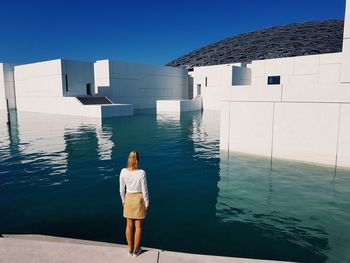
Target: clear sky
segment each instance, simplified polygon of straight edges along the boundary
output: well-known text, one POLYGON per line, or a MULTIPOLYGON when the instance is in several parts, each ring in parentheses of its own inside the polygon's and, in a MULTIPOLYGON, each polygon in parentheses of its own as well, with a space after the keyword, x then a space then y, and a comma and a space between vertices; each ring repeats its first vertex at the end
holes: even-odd
POLYGON ((86 1, 47 0, 43 1, 27 0, 0 0, 0 62, 6 62, 25 63, 60 58, 94 61, 100 59, 111 59, 154 64, 164 64, 175 58, 205 45, 239 34, 278 25, 284 25, 292 23, 332 19, 343 19, 345 11, 345 0, 225 0, 202 1, 180 0, 164 1, 104 0, 86 1))

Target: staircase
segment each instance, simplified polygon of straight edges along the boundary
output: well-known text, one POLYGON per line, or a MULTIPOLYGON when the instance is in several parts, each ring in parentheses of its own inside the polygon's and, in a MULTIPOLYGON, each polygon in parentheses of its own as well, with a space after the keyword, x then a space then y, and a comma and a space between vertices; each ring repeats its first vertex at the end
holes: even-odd
POLYGON ((113 104, 107 97, 101 96, 77 96, 76 98, 84 105, 100 105, 109 104, 113 104))

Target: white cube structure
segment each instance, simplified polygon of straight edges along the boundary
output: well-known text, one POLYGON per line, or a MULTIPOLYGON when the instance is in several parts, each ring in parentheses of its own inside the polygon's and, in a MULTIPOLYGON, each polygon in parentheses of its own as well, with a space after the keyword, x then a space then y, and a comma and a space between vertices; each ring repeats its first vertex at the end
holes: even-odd
POLYGON ((339 53, 273 59, 257 61, 252 61, 247 67, 251 69, 251 85, 234 85, 234 80, 222 81, 232 75, 226 70, 233 68, 233 64, 216 66, 214 71, 212 67, 202 67, 194 68, 191 74, 194 79, 194 86, 199 84, 205 87, 202 91, 204 109, 221 109, 220 150, 266 156, 272 159, 285 159, 316 163, 339 167, 350 167, 350 121, 349 116, 350 92, 350 5, 347 1, 344 29, 343 51, 339 53), (214 80, 220 78, 226 71, 226 76, 213 83, 209 78, 214 80), (209 85, 204 86, 204 79, 209 85))
POLYGON ((201 96, 198 96, 191 100, 157 100, 157 114, 164 113, 172 113, 170 112, 176 113, 198 111, 202 110, 202 100, 201 96))
POLYGON ((69 97, 89 95, 93 95, 94 91, 93 89, 94 85, 93 63, 89 62, 84 62, 58 59, 54 60, 34 63, 17 66, 15 68, 15 74, 16 92, 18 100, 18 104, 19 110, 23 110, 30 106, 26 102, 34 97, 46 98, 61 97, 65 96, 69 97), (89 85, 91 90, 88 92, 89 85))
POLYGON ((102 96, 106 96, 115 103, 125 103, 132 104, 135 109, 139 109, 156 108, 156 100, 183 99, 187 99, 188 89, 188 80, 187 71, 184 69, 164 66, 143 64, 108 60, 101 60, 94 63, 95 75, 95 90, 98 95, 102 96))
MULTIPOLYGON (((337 166, 350 167, 350 145, 346 142, 350 141, 350 132, 345 132, 350 128, 350 123, 346 115, 347 109, 350 104, 350 83, 341 81, 341 70, 343 66, 344 52, 338 53, 257 61, 253 61, 249 66, 252 71, 252 85, 238 86, 215 86, 215 91, 220 90, 220 96, 214 97, 209 95, 214 88, 210 87, 202 93, 204 102, 214 98, 220 101, 205 104, 217 106, 222 101, 221 127, 220 144, 221 149, 225 150, 266 156, 271 158, 295 160, 337 166), (269 84, 269 76, 278 76, 278 84, 269 84)), ((350 75, 350 69, 345 75, 350 75)), ((220 66, 226 69, 227 65, 220 66)), ((194 68, 194 77, 197 69, 194 68)))
POLYGON ((187 99, 188 93, 188 78, 186 70, 177 68, 106 60, 97 61, 96 63, 62 59, 53 60, 16 66, 9 64, 0 64, 0 109, 6 110, 6 101, 9 101, 10 108, 15 108, 19 111, 98 117, 107 117, 132 115, 134 108, 138 109, 155 108, 157 99, 187 99), (82 101, 79 97, 84 97, 82 101))
POLYGON ((35 112, 94 117, 100 118, 107 117, 133 115, 133 105, 117 104, 111 104, 101 105, 97 104, 89 105, 85 105, 76 97, 81 96, 92 97, 95 95, 94 88, 94 70, 92 62, 85 62, 59 59, 48 61, 16 66, 15 69, 15 81, 17 108, 18 111, 35 112))

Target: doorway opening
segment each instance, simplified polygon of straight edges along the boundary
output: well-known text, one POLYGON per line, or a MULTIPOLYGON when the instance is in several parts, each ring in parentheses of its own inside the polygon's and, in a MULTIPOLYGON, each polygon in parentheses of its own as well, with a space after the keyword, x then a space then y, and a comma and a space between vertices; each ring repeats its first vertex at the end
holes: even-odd
POLYGON ((201 84, 197 84, 197 96, 201 95, 201 84))
POLYGON ((89 83, 87 84, 86 85, 86 93, 89 97, 90 96, 92 95, 91 90, 91 84, 89 83))

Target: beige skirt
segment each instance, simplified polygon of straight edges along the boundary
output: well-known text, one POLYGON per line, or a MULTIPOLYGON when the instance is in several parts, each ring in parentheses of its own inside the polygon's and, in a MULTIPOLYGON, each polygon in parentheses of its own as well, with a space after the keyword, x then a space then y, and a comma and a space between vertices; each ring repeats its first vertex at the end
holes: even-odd
POLYGON ((146 212, 145 205, 142 193, 140 192, 138 193, 126 193, 124 206, 123 215, 125 218, 136 219, 144 219, 146 216, 146 212))

